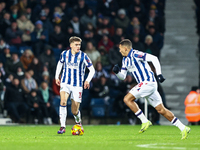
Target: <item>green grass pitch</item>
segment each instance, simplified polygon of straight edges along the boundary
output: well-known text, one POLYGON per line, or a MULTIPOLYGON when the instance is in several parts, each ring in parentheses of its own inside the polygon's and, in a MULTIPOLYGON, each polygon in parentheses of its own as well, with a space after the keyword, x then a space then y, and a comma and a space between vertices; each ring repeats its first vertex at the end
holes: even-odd
POLYGON ((76 149, 83 150, 141 150, 147 150, 151 149, 164 150, 164 149, 171 150, 200 150, 200 126, 191 126, 191 132, 187 140, 181 140, 181 135, 179 129, 173 126, 152 126, 145 132, 141 134, 138 133, 140 126, 138 125, 133 126, 129 125, 99 125, 91 126, 83 125, 85 132, 83 136, 75 136, 71 135, 71 129, 72 125, 66 127, 66 133, 62 135, 58 135, 57 133, 59 126, 30 126, 0 126, 0 150, 78 150, 76 149))

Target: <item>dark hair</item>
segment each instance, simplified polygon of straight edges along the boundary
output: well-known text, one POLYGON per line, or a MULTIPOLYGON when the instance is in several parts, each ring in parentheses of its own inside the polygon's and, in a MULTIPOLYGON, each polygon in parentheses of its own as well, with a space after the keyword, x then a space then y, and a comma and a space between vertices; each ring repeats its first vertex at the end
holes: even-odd
POLYGON ((132 48, 132 43, 129 39, 126 39, 122 40, 119 44, 119 45, 129 47, 127 48, 132 48))
POLYGON ((191 91, 195 91, 200 87, 196 86, 192 86, 191 89, 191 91))

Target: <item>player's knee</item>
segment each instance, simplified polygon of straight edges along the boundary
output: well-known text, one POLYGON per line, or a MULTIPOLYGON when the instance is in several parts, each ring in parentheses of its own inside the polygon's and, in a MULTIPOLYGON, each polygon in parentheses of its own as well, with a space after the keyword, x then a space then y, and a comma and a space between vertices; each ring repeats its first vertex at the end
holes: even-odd
POLYGON ((164 115, 166 111, 165 110, 164 108, 160 108, 162 109, 158 109, 157 112, 162 115, 164 115))
POLYGON ((60 105, 62 106, 66 106, 67 104, 67 102, 66 101, 62 101, 61 99, 60 105))
POLYGON ((127 104, 130 100, 130 99, 125 96, 123 100, 125 104, 126 103, 127 104))

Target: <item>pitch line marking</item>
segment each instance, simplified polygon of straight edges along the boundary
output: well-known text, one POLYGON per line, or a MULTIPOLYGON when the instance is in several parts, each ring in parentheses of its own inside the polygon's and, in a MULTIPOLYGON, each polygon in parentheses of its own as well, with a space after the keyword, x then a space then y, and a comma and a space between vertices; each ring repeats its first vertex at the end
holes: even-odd
POLYGON ((149 144, 135 145, 138 147, 147 148, 162 149, 173 149, 182 150, 186 150, 186 148, 184 147, 170 147, 166 145, 173 145, 175 144, 171 144, 159 143, 160 144, 155 143, 153 144, 149 144), (162 146, 163 145, 165 146, 162 146))

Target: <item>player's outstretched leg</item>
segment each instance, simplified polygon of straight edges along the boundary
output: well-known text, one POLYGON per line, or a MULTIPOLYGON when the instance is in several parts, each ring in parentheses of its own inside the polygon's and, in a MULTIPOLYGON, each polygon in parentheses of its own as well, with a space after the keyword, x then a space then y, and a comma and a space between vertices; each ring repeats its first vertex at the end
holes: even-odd
POLYGON ((181 140, 182 139, 186 139, 188 137, 188 133, 189 134, 191 129, 183 124, 179 119, 175 117, 173 113, 164 107, 163 104, 160 104, 154 108, 159 112, 157 113, 159 113, 164 116, 167 120, 169 120, 172 124, 173 125, 179 128, 181 132, 182 136, 181 140))
POLYGON ((140 128, 139 133, 143 133, 145 131, 152 125, 151 121, 150 121, 146 118, 140 108, 135 114, 141 121, 142 122, 141 129, 140 128))
POLYGON ((182 139, 187 139, 189 132, 190 134, 191 129, 188 127, 186 125, 183 131, 181 131, 182 137, 182 139))
POLYGON ((152 125, 151 121, 149 121, 145 123, 142 123, 142 126, 139 132, 139 133, 143 133, 145 131, 152 125))

